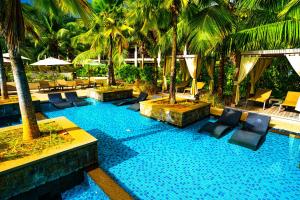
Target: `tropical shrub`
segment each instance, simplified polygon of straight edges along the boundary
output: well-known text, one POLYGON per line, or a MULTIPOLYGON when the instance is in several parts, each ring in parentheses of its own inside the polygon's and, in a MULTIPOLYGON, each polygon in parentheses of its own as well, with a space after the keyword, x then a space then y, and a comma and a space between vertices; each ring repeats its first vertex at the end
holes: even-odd
POLYGON ((124 65, 119 68, 117 68, 116 72, 117 76, 123 80, 128 83, 134 83, 137 78, 138 80, 140 72, 138 68, 132 65, 126 64, 124 65))
POLYGON ((106 76, 108 72, 108 70, 107 65, 103 64, 98 64, 100 65, 85 65, 77 69, 76 72, 77 76, 81 77, 96 76, 106 76))
POLYGON ((141 79, 142 80, 148 83, 153 83, 153 80, 155 80, 155 68, 152 66, 144 66, 144 70, 143 68, 140 73, 141 79))

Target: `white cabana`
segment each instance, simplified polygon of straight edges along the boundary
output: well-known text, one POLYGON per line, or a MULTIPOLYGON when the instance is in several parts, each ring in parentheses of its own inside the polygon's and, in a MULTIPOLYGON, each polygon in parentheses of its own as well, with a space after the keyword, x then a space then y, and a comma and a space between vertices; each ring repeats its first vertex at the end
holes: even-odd
POLYGON ((72 63, 62 60, 51 57, 44 59, 39 61, 35 63, 30 64, 30 65, 37 66, 56 66, 67 65, 71 65, 72 63))
POLYGON ((280 57, 285 56, 288 60, 293 68, 297 73, 300 77, 300 49, 283 49, 279 50, 270 50, 250 51, 242 53, 241 61, 237 80, 235 83, 236 87, 236 91, 235 102, 237 105, 240 99, 240 86, 241 82, 245 79, 248 74, 250 74, 251 82, 251 94, 254 94, 254 89, 255 85, 259 79, 262 75, 265 69, 270 65, 272 61, 272 57, 280 57))
MULTIPOLYGON (((177 55, 176 59, 180 61, 183 60, 185 61, 189 74, 192 78, 191 94, 194 95, 197 93, 197 75, 200 70, 199 68, 198 70, 198 55, 177 55)), ((167 88, 166 78, 166 74, 170 72, 171 61, 172 57, 170 56, 169 55, 166 59, 165 69, 163 71, 163 87, 164 89, 167 88)))

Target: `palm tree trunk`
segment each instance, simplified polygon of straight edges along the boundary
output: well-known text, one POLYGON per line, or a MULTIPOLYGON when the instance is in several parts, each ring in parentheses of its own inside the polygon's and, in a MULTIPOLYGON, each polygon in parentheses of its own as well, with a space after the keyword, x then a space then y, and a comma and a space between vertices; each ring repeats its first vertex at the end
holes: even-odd
POLYGON ((114 74, 113 59, 113 39, 111 35, 109 41, 110 42, 109 53, 109 60, 108 73, 108 77, 109 81, 108 82, 109 86, 114 85, 116 85, 114 74))
POLYGON ((171 56, 172 56, 171 60, 170 77, 170 88, 169 92, 170 94, 169 99, 169 103, 171 104, 175 104, 176 102, 176 64, 177 46, 177 30, 178 12, 177 7, 174 3, 172 6, 172 26, 173 30, 172 41, 172 51, 171 56))
POLYGON ((15 83, 16 83, 16 87, 19 101, 19 105, 22 119, 23 129, 23 139, 26 140, 31 140, 35 138, 39 137, 40 134, 39 129, 31 96, 27 79, 25 72, 25 69, 19 53, 18 49, 9 47, 9 51, 11 62, 12 69, 15 83))
POLYGON ((9 98, 8 94, 7 85, 6 74, 4 64, 2 51, 2 47, 0 43, 0 81, 1 97, 3 99, 7 99, 9 98))
POLYGON ((221 52, 221 55, 219 67, 218 80, 218 97, 221 99, 223 99, 224 82, 224 78, 225 74, 224 73, 225 59, 226 59, 224 50, 222 48, 221 52))

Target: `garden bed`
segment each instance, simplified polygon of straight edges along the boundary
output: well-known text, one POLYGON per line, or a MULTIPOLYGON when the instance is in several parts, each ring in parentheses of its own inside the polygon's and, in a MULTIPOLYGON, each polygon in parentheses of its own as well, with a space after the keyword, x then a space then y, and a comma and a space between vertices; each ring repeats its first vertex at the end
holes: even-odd
POLYGON ((133 94, 133 90, 132 89, 120 88, 104 87, 106 88, 97 89, 93 89, 88 91, 88 96, 97 100, 105 102, 117 100, 124 99, 132 98, 133 94))
POLYGON ((190 100, 182 99, 177 99, 177 104, 172 105, 168 103, 168 98, 161 98, 163 99, 158 99, 142 102, 140 104, 140 113, 145 116, 170 123, 179 127, 184 127, 206 117, 210 115, 210 104, 202 102, 195 102, 190 100))
POLYGON ((39 198, 53 192, 59 193, 74 184, 74 178, 70 178, 70 175, 74 174, 82 173, 82 170, 98 165, 97 140, 86 132, 75 125, 64 117, 44 120, 39 122, 43 136, 31 142, 26 143, 21 140, 22 132, 21 125, 10 127, 0 129, 0 134, 3 139, 7 133, 7 139, 1 142, 0 150, 2 157, 0 164, 0 199, 7 199, 15 196, 20 197, 26 194, 26 198, 31 199, 39 198))

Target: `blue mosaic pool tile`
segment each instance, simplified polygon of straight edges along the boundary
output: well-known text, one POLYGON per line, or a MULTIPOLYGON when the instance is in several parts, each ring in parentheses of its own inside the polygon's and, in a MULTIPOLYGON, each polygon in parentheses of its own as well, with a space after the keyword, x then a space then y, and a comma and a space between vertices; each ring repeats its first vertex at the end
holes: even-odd
MULTIPOLYGON (((264 144, 257 152, 235 145, 229 144, 228 140, 233 132, 218 140, 207 135, 196 132, 207 120, 214 121, 213 118, 202 120, 186 128, 182 129, 144 117, 137 113, 127 109, 126 106, 118 107, 108 103, 102 103, 91 100, 94 104, 84 107, 59 110, 48 109, 45 115, 52 117, 65 116, 96 137, 99 141, 99 156, 100 166, 133 196, 138 199, 169 199, 173 200, 180 199, 268 199, 287 199, 292 200, 300 198, 300 171, 299 167, 300 157, 300 140, 276 134, 270 132, 264 144)), ((101 197, 92 190, 86 189, 90 199, 101 197)), ((69 193, 86 193, 83 189, 69 193)))

